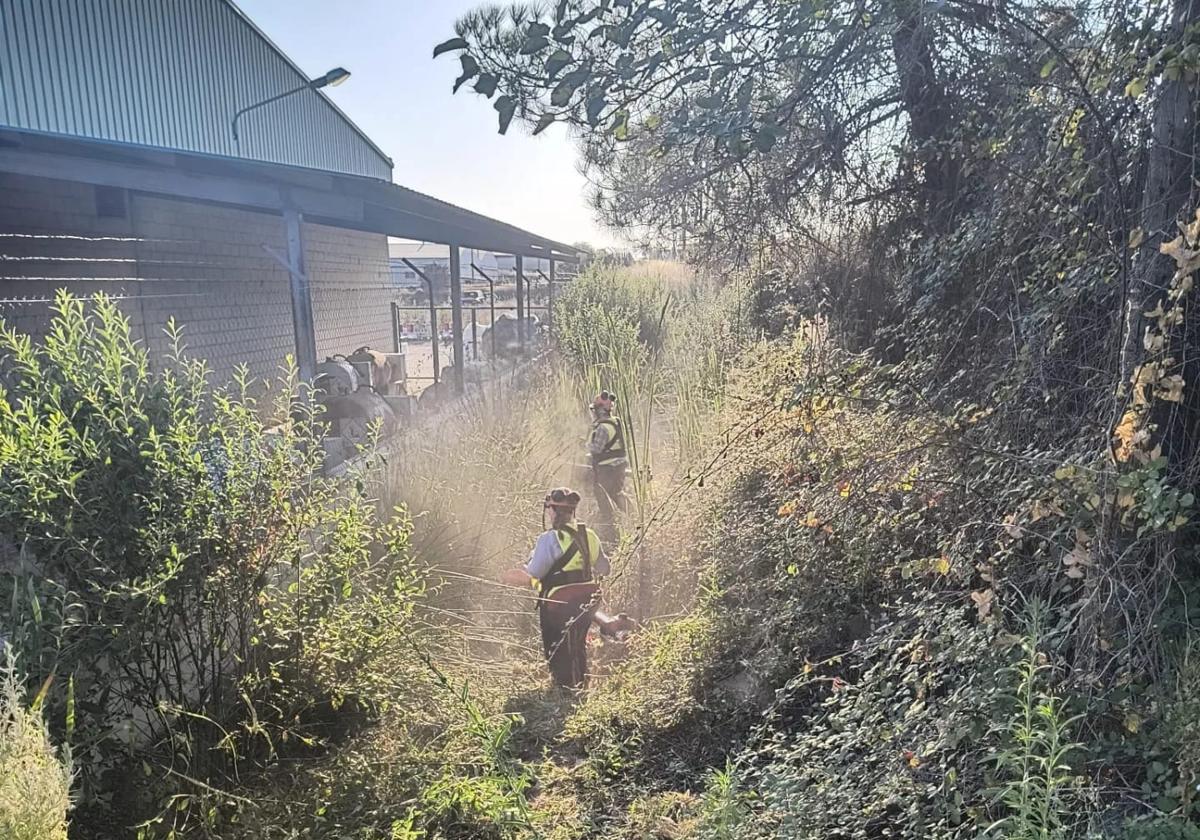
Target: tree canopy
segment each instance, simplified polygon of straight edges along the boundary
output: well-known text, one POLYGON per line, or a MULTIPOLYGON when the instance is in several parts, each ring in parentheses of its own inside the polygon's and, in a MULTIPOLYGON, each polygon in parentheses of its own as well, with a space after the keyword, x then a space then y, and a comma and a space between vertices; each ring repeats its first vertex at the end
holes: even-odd
MULTIPOLYGON (((456 37, 438 46, 434 53, 457 52, 463 69, 454 89, 468 85, 494 103, 502 133, 517 119, 536 133, 562 122, 582 136, 587 161, 598 185, 595 200, 605 222, 648 235, 685 231, 696 245, 744 251, 746 240, 792 232, 820 209, 865 207, 897 217, 921 231, 943 230, 968 201, 978 164, 995 159, 1018 121, 1045 134, 1068 129, 1110 139, 1129 130, 1130 98, 1144 93, 1156 73, 1193 70, 1195 47, 1162 52, 1164 2, 1058 5, 1036 2, 880 0, 780 3, 769 0, 686 0, 682 2, 586 0, 545 7, 486 7, 461 18, 456 37)), ((1114 186, 1121 176, 1114 154, 1096 156, 1114 186)))

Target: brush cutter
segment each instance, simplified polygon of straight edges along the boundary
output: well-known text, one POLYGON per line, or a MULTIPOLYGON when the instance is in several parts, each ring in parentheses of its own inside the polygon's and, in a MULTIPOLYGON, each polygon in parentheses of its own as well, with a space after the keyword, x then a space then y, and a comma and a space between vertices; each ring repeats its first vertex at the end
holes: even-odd
MULTIPOLYGON (((540 599, 544 609, 557 613, 562 613, 565 619, 579 614, 590 604, 599 604, 601 597, 598 585, 594 583, 578 583, 564 585, 556 588, 548 599, 540 599)), ((592 613, 592 622, 604 637, 618 641, 624 641, 638 626, 636 621, 625 613, 611 614, 597 608, 592 613)), ((511 569, 502 573, 500 582, 514 586, 526 586, 530 579, 527 573, 520 569, 511 569)))

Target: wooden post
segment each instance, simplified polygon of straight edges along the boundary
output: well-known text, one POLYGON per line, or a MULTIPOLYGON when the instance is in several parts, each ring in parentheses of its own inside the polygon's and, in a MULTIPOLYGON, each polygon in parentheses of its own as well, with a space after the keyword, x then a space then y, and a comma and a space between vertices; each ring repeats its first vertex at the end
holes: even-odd
POLYGON ((283 212, 286 228, 291 297, 296 359, 299 376, 302 383, 312 383, 315 374, 316 360, 315 330, 310 282, 306 272, 304 257, 303 218, 299 212, 289 208, 283 212))
POLYGON ((450 244, 450 271, 454 372, 454 383, 456 392, 461 395, 465 389, 465 373, 464 368, 465 360, 462 309, 461 256, 459 246, 450 244))
POLYGON ((524 272, 524 261, 522 255, 515 255, 516 281, 516 304, 518 324, 517 328, 519 343, 519 355, 524 356, 526 348, 525 323, 524 272))

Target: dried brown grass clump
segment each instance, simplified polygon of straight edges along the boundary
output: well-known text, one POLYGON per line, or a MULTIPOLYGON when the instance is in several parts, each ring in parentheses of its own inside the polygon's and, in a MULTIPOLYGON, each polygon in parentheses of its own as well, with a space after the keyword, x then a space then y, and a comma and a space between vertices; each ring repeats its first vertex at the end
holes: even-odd
POLYGON ((9 650, 6 664, 0 668, 0 836, 8 840, 67 840, 67 812, 70 806, 71 764, 68 749, 55 750, 40 714, 23 703, 16 676, 15 659, 9 650))

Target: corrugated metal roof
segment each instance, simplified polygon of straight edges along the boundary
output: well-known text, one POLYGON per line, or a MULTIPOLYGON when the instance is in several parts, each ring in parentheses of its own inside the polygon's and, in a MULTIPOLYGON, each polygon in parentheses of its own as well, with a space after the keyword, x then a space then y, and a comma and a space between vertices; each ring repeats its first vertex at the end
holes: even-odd
POLYGON ((239 124, 240 142, 232 138, 232 117, 238 109, 304 84, 308 78, 229 0, 3 0, 0 4, 0 125, 41 132, 277 163, 391 180, 391 161, 320 91, 305 90, 244 115, 239 124))
POLYGON ((582 251, 574 246, 561 243, 398 185, 372 178, 255 161, 176 151, 170 153, 118 143, 0 128, 0 170, 48 178, 59 178, 274 212, 289 208, 302 212, 309 221, 405 239, 456 245, 486 251, 574 261, 582 251))

